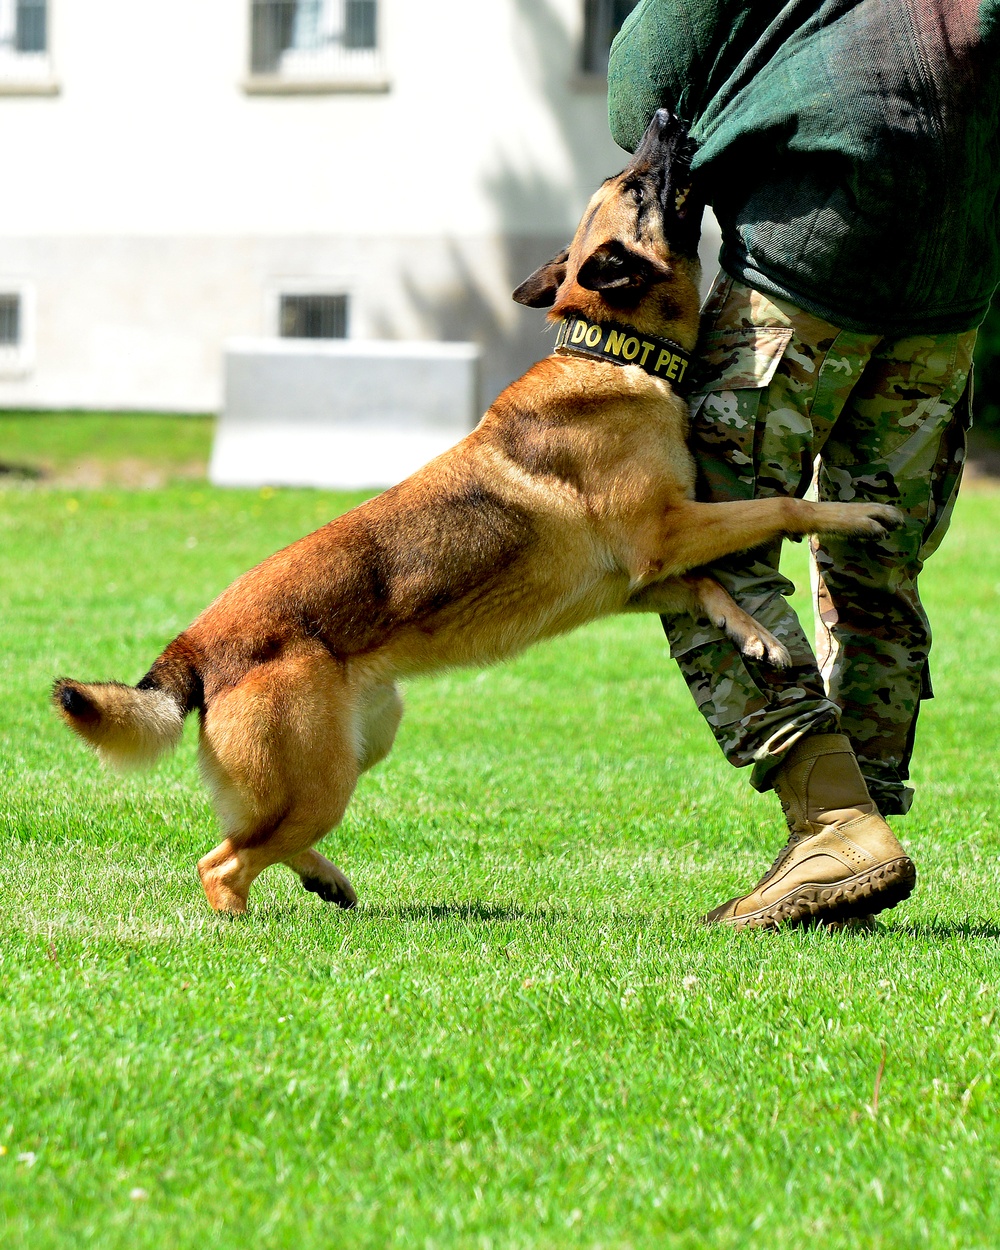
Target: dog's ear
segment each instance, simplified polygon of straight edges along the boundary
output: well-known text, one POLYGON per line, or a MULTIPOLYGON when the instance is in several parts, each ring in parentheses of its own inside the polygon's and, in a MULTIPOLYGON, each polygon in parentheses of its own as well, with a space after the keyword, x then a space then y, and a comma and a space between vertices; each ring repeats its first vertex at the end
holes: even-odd
POLYGON ((664 280, 672 274, 669 268, 656 260, 626 247, 619 241, 613 240, 598 247, 584 262, 578 271, 576 280, 580 286, 609 295, 638 295, 655 282, 664 280))
POLYGON ((513 299, 520 304, 531 307, 550 307, 554 303, 558 290, 566 275, 566 269, 569 251, 567 246, 558 255, 540 267, 513 291, 513 299))

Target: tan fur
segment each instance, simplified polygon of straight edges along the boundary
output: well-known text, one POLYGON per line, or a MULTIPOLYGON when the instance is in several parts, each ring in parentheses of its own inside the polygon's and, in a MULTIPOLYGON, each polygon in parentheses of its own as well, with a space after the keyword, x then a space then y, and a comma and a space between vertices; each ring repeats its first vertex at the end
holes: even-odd
POLYGON ((175 700, 160 690, 140 690, 117 683, 92 684, 70 683, 73 687, 87 696, 98 709, 101 717, 92 723, 75 719, 58 708, 63 720, 96 750, 103 763, 119 771, 127 771, 147 767, 178 744, 183 730, 183 712, 175 700))
MULTIPOLYGON (((405 481, 266 560, 234 583, 169 646, 144 680, 178 709, 173 720, 147 692, 59 682, 54 695, 72 726, 107 756, 136 758, 177 739, 182 709, 202 711, 201 760, 226 836, 198 865, 206 895, 216 910, 243 911, 252 882, 266 867, 283 861, 319 896, 349 907, 356 899, 350 881, 312 847, 340 821, 359 777, 390 750, 402 711, 394 680, 451 666, 487 664, 598 617, 624 611, 701 611, 730 631, 748 654, 787 663, 787 653, 705 573, 690 572, 737 551, 810 532, 880 535, 897 515, 885 506, 772 499, 716 504, 694 501, 694 467, 686 445, 687 407, 666 383, 634 367, 557 355, 540 361, 499 397, 472 434, 405 481), (77 722, 77 713, 97 719, 88 729, 77 722)), ((655 194, 656 166, 638 160, 597 192, 569 251, 531 277, 517 295, 595 320, 620 320, 693 349, 698 325, 697 262, 672 253, 665 233, 666 213, 639 212, 634 182, 645 177, 655 194), (642 276, 613 295, 581 284, 613 243, 626 245, 642 276)))

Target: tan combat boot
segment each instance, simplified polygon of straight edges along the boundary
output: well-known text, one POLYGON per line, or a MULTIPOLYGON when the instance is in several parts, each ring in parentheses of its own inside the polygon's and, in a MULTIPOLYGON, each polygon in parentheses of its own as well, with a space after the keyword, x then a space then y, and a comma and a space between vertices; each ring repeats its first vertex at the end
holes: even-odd
POLYGON ((882 912, 909 896, 915 884, 916 869, 871 800, 848 737, 838 734, 818 734, 802 739, 791 748, 773 780, 789 826, 791 836, 771 867, 750 894, 730 900, 706 914, 704 923, 724 923, 737 928, 838 922, 882 912))

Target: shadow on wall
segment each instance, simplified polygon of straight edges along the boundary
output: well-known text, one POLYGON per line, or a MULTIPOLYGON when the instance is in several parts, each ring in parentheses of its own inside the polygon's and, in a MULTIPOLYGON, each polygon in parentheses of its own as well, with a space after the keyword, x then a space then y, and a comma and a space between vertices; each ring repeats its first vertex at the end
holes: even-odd
MULTIPOLYGON (((411 266, 401 275, 402 290, 425 334, 445 340, 474 340, 483 346, 480 382, 481 409, 485 409, 498 393, 552 347, 543 313, 517 306, 510 294, 529 273, 566 245, 589 190, 586 184, 595 146, 608 148, 612 163, 616 150, 607 132, 595 136, 584 118, 596 112, 591 98, 583 110, 569 85, 576 66, 577 50, 563 21, 548 0, 514 0, 517 53, 526 81, 534 83, 550 116, 559 147, 560 175, 551 176, 536 168, 526 173, 502 156, 484 187, 496 210, 497 234, 493 239, 453 239, 447 243, 441 271, 450 274, 448 281, 429 281, 411 266)), ((392 335, 397 329, 384 317, 377 331, 392 335)))
MULTIPOLYGON (((447 282, 425 280, 410 271, 402 273, 401 285, 413 313, 427 336, 445 341, 474 341, 483 347, 479 378, 480 411, 484 411, 499 393, 534 362, 550 353, 554 334, 548 331, 542 312, 524 309, 514 303, 510 293, 534 268, 564 247, 569 232, 548 236, 506 234, 495 240, 450 240, 445 245, 440 267, 451 276, 447 282)), ((400 337, 389 317, 375 320, 376 333, 388 338, 400 337)))
MULTIPOLYGON (((482 344, 481 410, 510 382, 551 349, 553 332, 548 330, 543 312, 514 305, 510 293, 537 267, 566 245, 590 194, 603 178, 623 167, 627 156, 613 144, 607 127, 604 91, 576 90, 572 84, 579 67, 579 47, 550 0, 515 0, 518 56, 525 68, 526 79, 537 84, 562 149, 559 176, 550 176, 537 168, 526 173, 504 157, 486 181, 486 190, 497 211, 498 236, 489 240, 450 240, 441 267, 451 276, 446 282, 426 280, 411 267, 401 275, 401 285, 413 313, 426 335, 447 341, 472 340, 482 344)), ((713 219, 707 223, 703 252, 718 255, 717 229, 713 219)), ((400 330, 385 316, 374 326, 376 333, 395 338, 400 330)))

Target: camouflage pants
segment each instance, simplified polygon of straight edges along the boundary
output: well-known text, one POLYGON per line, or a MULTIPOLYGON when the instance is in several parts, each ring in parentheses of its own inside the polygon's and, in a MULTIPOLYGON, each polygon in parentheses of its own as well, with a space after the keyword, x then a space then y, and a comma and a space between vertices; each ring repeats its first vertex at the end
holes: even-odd
POLYGON ((705 620, 684 616, 663 620, 673 655, 727 758, 736 766, 753 765, 752 785, 770 790, 770 774, 788 747, 809 732, 843 732, 851 737, 872 796, 885 814, 901 814, 909 808, 913 792, 905 786, 920 700, 931 696, 928 663, 931 631, 917 592, 918 573, 947 530, 960 479, 969 419, 967 387, 976 332, 895 339, 846 331, 721 275, 704 307, 700 351, 708 378, 691 401, 691 441, 699 471, 699 497, 714 501, 806 493, 815 480, 820 500, 893 502, 906 514, 906 526, 878 542, 831 538, 812 542, 818 618, 815 655, 785 597, 794 587, 778 570, 780 546, 721 561, 712 571, 738 602, 783 641, 792 655, 792 667, 782 671, 742 656, 727 637, 705 620))

